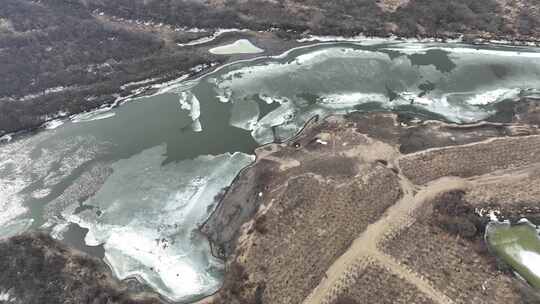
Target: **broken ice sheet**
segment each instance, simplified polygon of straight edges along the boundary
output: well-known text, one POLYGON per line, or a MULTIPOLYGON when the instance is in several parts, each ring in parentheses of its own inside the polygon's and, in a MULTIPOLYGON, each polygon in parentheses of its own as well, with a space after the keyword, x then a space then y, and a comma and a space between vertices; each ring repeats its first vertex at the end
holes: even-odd
POLYGON ((198 99, 192 92, 189 91, 179 92, 179 102, 181 105, 181 109, 186 110, 190 112, 190 116, 192 120, 192 127, 193 131, 198 132, 202 132, 202 126, 200 122, 201 111, 200 107, 200 103, 198 99))
POLYGON ((234 100, 231 111, 230 125, 246 130, 250 131, 254 129, 256 125, 259 118, 260 113, 259 106, 255 100, 249 99, 242 99, 238 100, 234 100))
POLYGON ((138 277, 142 279, 162 295, 174 301, 188 301, 214 292, 220 286, 221 262, 211 256, 207 240, 195 233, 198 224, 205 220, 217 194, 225 187, 229 185, 240 170, 254 160, 254 157, 243 153, 225 154, 214 156, 200 156, 195 159, 169 163, 162 165, 166 157, 166 145, 161 145, 144 151, 128 159, 118 161, 112 165, 113 171, 101 189, 84 203, 96 207, 100 212, 88 209, 76 214, 63 214, 66 219, 90 230, 85 238, 86 245, 94 246, 104 244, 106 260, 118 278, 138 277))
POLYGON ((253 130, 252 135, 260 144, 272 141, 277 133, 281 133, 280 138, 296 133, 312 114, 330 115, 341 114, 360 109, 362 105, 376 104, 378 109, 414 111, 420 114, 432 113, 431 118, 443 118, 455 122, 475 122, 485 119, 496 112, 495 104, 504 100, 520 98, 523 90, 539 87, 538 74, 540 65, 530 59, 540 56, 535 52, 528 51, 522 56, 514 52, 483 50, 472 48, 447 48, 442 45, 419 44, 409 48, 410 44, 398 44, 389 49, 383 45, 375 50, 362 48, 357 45, 340 44, 296 49, 281 56, 229 65, 211 75, 207 82, 212 86, 221 100, 238 100, 258 95, 258 99, 270 103, 277 101, 281 104, 280 108, 262 117, 253 130), (288 111, 294 112, 294 117, 280 114, 288 111), (311 99, 302 98, 305 93, 315 97, 311 99), (287 104, 279 100, 289 100, 287 104))
POLYGON ((8 221, 10 222, 5 222, 0 225, 0 239, 3 239, 11 237, 19 234, 23 232, 28 230, 31 226, 33 222, 33 219, 28 219, 22 218, 24 219, 19 219, 8 221))

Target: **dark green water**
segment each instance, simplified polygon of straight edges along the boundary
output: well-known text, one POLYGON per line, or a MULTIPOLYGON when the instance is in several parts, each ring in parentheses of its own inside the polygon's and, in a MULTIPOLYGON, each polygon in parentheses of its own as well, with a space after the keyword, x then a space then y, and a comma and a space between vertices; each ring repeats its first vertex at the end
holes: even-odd
POLYGON ((488 226, 486 235, 488 242, 497 255, 503 259, 507 263, 536 289, 540 289, 540 240, 538 228, 527 220, 522 223, 517 225, 511 225, 507 223, 492 223, 488 226))

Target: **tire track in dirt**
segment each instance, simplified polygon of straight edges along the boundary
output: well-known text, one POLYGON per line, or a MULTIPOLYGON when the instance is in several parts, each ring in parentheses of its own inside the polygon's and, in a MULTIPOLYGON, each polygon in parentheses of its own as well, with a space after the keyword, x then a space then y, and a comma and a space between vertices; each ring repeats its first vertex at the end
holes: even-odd
POLYGON ((354 277, 354 273, 364 268, 369 261, 374 261, 411 283, 436 303, 447 304, 454 302, 432 286, 429 282, 413 271, 400 264, 396 260, 380 251, 377 246, 390 235, 414 223, 413 213, 422 206, 424 202, 440 193, 465 187, 465 180, 458 178, 442 178, 427 185, 415 195, 417 187, 404 177, 400 175, 400 182, 403 193, 402 199, 388 209, 378 221, 372 224, 356 239, 348 250, 340 257, 334 263, 326 272, 326 276, 305 300, 303 304, 327 304, 332 302, 338 295, 341 286, 349 280, 354 277))

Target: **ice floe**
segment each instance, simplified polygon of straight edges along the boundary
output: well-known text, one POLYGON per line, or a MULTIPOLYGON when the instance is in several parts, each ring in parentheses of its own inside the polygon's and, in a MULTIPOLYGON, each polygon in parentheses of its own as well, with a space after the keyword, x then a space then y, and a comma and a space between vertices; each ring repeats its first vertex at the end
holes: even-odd
POLYGON ((511 89, 499 88, 477 94, 476 94, 465 100, 465 103, 472 105, 486 105, 491 104, 507 99, 512 99, 517 97, 521 93, 521 89, 511 89))
POLYGON ((231 112, 230 125, 243 129, 251 131, 255 128, 259 119, 260 113, 259 107, 257 102, 253 100, 243 99, 234 101, 232 107, 231 112))
POLYGON ((100 209, 102 213, 98 215, 94 210, 86 210, 76 214, 64 212, 63 217, 89 230, 85 242, 92 246, 104 244, 106 259, 117 276, 122 279, 130 277, 139 277, 166 297, 175 301, 184 300, 214 292, 220 284, 220 262, 211 256, 207 241, 195 232, 197 225, 205 220, 216 195, 231 182, 239 171, 255 159, 251 156, 240 153, 212 156, 201 156, 195 159, 162 165, 166 146, 161 145, 144 151, 128 159, 118 161, 112 165, 113 173, 99 191, 84 203, 100 209))
POLYGON ((13 134, 6 134, 0 137, 0 144, 3 143, 9 143, 13 138, 13 134))
POLYGON ((31 196, 36 199, 41 199, 47 196, 51 193, 51 189, 46 188, 44 189, 39 189, 33 192, 32 192, 31 196))
POLYGON ((182 109, 188 111, 192 120, 192 127, 193 131, 197 132, 201 132, 203 130, 200 120, 201 113, 200 108, 200 103, 198 99, 195 95, 190 92, 182 92, 178 95, 180 96, 179 101, 182 109))

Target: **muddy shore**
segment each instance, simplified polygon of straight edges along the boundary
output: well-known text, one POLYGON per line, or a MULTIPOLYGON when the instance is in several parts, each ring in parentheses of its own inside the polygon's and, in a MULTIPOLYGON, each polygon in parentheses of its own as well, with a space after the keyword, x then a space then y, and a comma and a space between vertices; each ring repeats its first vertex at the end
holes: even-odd
POLYGON ((484 40, 505 40, 509 43, 534 42, 540 39, 540 6, 533 0, 508 1, 498 0, 471 1, 467 0, 421 0, 399 1, 390 0, 336 1, 210 1, 205 2, 173 0, 161 1, 124 1, 106 2, 94 0, 74 1, 51 0, 37 2, 29 0, 6 0, 0 9, 0 134, 36 128, 49 119, 66 116, 112 103, 138 89, 187 75, 194 75, 208 70, 211 66, 249 57, 245 56, 219 56, 210 54, 207 49, 245 37, 267 51, 261 55, 272 55, 302 44, 297 41, 316 35, 332 35, 348 37, 359 35, 385 37, 392 35, 411 38, 424 37, 451 39, 460 37, 467 42, 478 42, 484 40), (220 30, 234 28, 246 31, 223 34, 212 40, 220 30))

